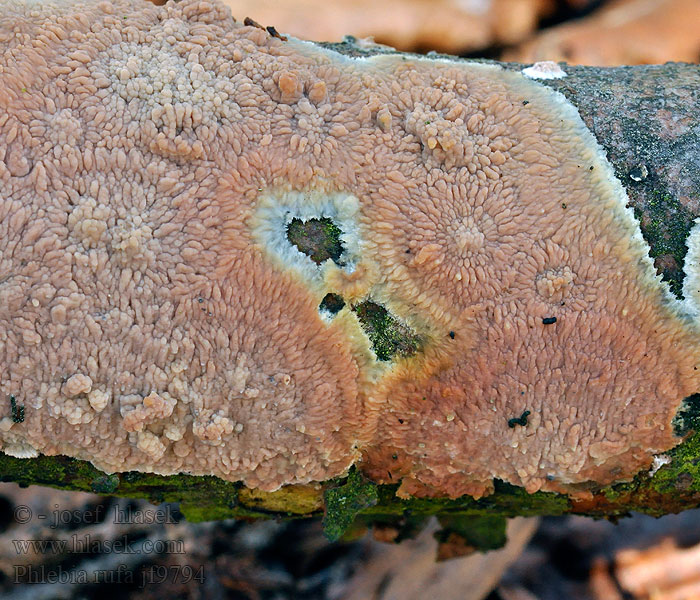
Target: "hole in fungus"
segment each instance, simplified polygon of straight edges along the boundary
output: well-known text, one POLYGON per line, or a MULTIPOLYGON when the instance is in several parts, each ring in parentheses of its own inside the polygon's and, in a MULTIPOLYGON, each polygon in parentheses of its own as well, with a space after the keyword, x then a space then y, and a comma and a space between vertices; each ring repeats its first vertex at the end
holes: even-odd
POLYGON ((672 423, 675 435, 680 436, 684 436, 693 431, 697 432, 700 431, 700 392, 689 396, 683 400, 679 410, 673 419, 672 423))
POLYGON ((11 418, 14 423, 20 423, 24 422, 25 416, 25 409, 24 405, 17 405, 16 399, 14 395, 10 395, 9 397, 11 408, 11 418))
POLYGON ((334 316, 344 308, 345 302, 340 295, 328 292, 319 305, 319 310, 323 313, 325 313, 332 317, 334 316))
POLYGON ((308 256, 318 265, 326 260, 330 259, 341 267, 345 265, 340 259, 344 250, 341 238, 342 232, 334 222, 329 217, 317 218, 312 218, 305 221, 295 217, 287 226, 287 238, 299 251, 308 256))
POLYGON ((378 360, 383 361, 388 361, 397 356, 401 358, 412 356, 420 349, 421 343, 420 338, 406 325, 399 321, 382 306, 369 300, 351 307, 358 317, 360 324, 372 343, 372 348, 378 360))

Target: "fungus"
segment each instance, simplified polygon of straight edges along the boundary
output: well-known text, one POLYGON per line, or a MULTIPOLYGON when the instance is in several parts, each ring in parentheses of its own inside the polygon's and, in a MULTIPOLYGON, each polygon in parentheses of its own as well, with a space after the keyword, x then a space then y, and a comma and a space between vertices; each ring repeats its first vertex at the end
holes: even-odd
POLYGON ((402 481, 400 494, 484 495, 495 477, 528 489, 570 491, 590 482, 602 484, 634 475, 679 441, 670 424, 683 399, 700 391, 697 310, 673 299, 658 278, 620 183, 574 108, 560 94, 497 66, 390 56, 352 59, 233 20, 223 4, 189 0, 158 7, 131 1, 54 0, 42 4, 0 0, 0 340, 1 394, 23 398, 27 419, 15 423, 9 402, 0 416, 1 448, 16 456, 59 453, 86 459, 109 473, 133 470, 213 475, 267 490, 340 476, 356 463, 377 482, 402 481), (540 326, 555 313, 557 326, 540 326))
POLYGON ((522 73, 527 77, 533 79, 545 79, 543 80, 560 79, 566 77, 566 73, 555 61, 540 61, 542 62, 537 62, 530 66, 522 69, 522 73))
POLYGON ((120 410, 123 418, 122 426, 127 431, 135 431, 139 432, 143 430, 145 425, 148 425, 157 420, 166 419, 171 416, 176 403, 175 399, 165 392, 162 396, 152 392, 141 401, 137 396, 137 405, 130 405, 123 400, 122 405, 120 410))
POLYGON ((72 397, 90 392, 92 385, 92 381, 89 377, 82 374, 75 374, 66 381, 63 386, 63 391, 67 396, 72 397))

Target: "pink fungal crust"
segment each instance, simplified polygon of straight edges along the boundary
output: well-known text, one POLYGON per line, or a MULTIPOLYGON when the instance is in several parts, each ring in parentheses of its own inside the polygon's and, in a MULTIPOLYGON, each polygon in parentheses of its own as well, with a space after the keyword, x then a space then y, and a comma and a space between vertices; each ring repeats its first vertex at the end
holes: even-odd
POLYGON ((641 235, 611 170, 576 113, 560 96, 518 74, 494 67, 383 56, 357 61, 235 22, 223 4, 189 0, 157 7, 136 0, 23 2, 0 0, 0 357, 2 398, 12 394, 25 408, 25 422, 0 426, 0 438, 7 452, 65 454, 88 460, 108 471, 210 474, 270 491, 286 484, 330 479, 357 463, 377 482, 403 481, 401 493, 480 496, 490 491, 494 477, 535 490, 572 491, 579 484, 628 478, 678 442, 670 423, 682 399, 700 389, 698 333, 656 278, 641 235), (282 212, 291 193, 317 198, 342 194, 359 200, 354 226, 360 255, 352 270, 326 264, 312 277, 292 264, 260 233, 261 205, 278 202, 282 212), (328 292, 379 302, 412 328, 422 341, 414 356, 380 365, 349 306, 333 319, 322 318, 318 304, 328 292), (508 426, 527 409, 526 424, 508 426))

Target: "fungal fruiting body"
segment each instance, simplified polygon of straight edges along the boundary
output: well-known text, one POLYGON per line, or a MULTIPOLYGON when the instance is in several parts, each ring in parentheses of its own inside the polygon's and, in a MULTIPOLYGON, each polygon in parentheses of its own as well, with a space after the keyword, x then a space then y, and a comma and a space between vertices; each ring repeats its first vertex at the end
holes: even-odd
POLYGON ((271 491, 285 484, 331 479, 356 463, 377 482, 402 480, 401 493, 456 496, 488 494, 495 477, 529 489, 565 490, 629 477, 678 442, 670 423, 683 398, 698 392, 698 326, 658 281, 620 184, 574 108, 563 97, 515 72, 493 66, 386 55, 354 59, 239 23, 217 2, 186 0, 157 7, 133 0, 26 2, 2 0, 0 30, 0 393, 22 405, 24 420, 18 423, 8 400, 0 426, 3 450, 18 456, 61 453, 91 461, 106 471, 209 474, 271 491), (331 258, 313 260, 290 240, 291 227, 312 221, 337 233, 331 258), (379 347, 387 330, 398 341, 379 347))

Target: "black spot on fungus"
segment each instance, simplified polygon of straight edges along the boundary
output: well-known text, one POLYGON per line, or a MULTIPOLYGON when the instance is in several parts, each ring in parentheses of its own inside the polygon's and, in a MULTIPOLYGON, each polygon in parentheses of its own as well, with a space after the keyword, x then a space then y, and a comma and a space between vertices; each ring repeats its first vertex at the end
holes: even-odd
POLYGON ((544 325, 548 325, 556 323, 557 319, 556 317, 547 317, 542 319, 542 322, 544 325))
POLYGON ((287 227, 287 238, 298 250, 311 258, 316 264, 320 264, 326 260, 330 259, 340 266, 344 266, 340 258, 344 250, 341 239, 342 232, 329 217, 315 218, 304 221, 294 217, 287 227))
POLYGON ((450 331, 449 333, 449 337, 452 339, 455 339, 455 333, 454 331, 450 331))
POLYGON ((521 415, 521 416, 516 418, 512 418, 508 420, 508 427, 513 428, 517 425, 524 427, 528 424, 528 416, 532 413, 528 410, 525 410, 521 415))
POLYGON ((16 399, 14 395, 10 395, 11 415, 12 421, 15 423, 20 423, 24 422, 25 416, 25 406, 17 404, 16 399))
POLYGON ((323 299, 319 306, 319 310, 327 312, 334 316, 341 310, 345 307, 345 302, 341 296, 337 294, 332 293, 328 293, 323 299))

